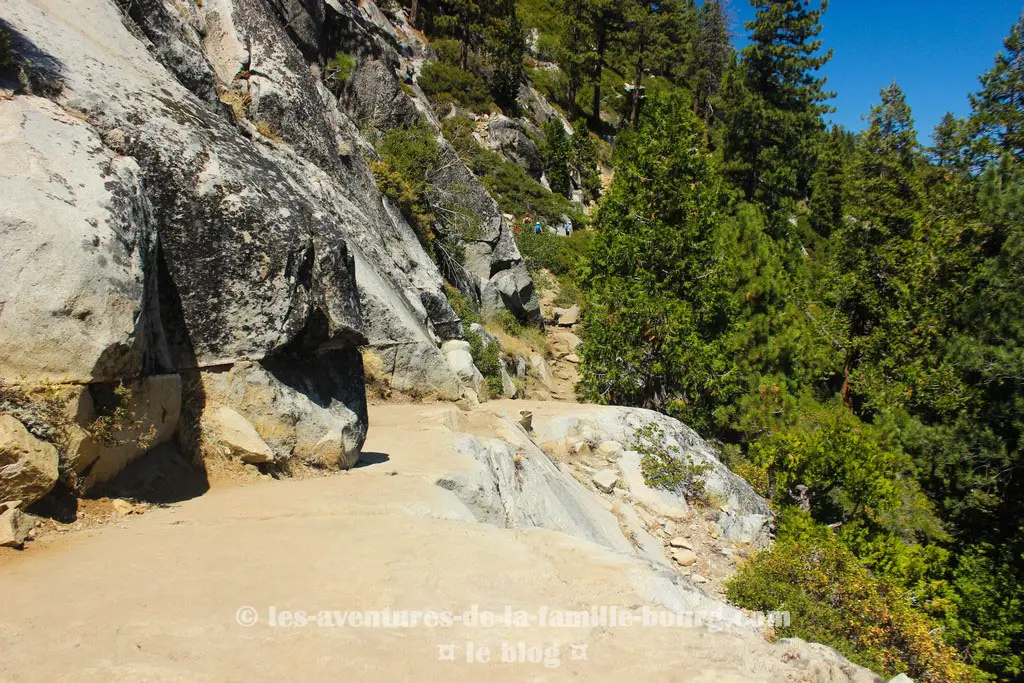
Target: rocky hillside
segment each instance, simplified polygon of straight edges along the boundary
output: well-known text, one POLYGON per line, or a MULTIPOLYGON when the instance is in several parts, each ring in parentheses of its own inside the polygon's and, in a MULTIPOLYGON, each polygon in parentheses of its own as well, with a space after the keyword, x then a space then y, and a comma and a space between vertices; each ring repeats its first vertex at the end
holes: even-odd
MULTIPOLYGON (((245 458, 284 469, 299 462, 321 468, 354 464, 367 429, 360 346, 371 349, 394 389, 458 400, 466 388, 439 346, 462 335, 462 325, 446 299, 442 275, 401 213, 379 190, 370 166, 379 134, 422 118, 439 134, 438 124, 416 88, 401 85, 397 76, 420 64, 426 46, 395 28, 373 3, 305 3, 271 0, 207 0, 203 2, 78 0, 54 3, 16 0, 0 7, 1 28, 12 37, 13 59, 0 92, 0 363, 5 405, 38 437, 56 426, 37 407, 68 402, 76 438, 61 454, 61 467, 89 487, 109 480, 137 455, 173 441, 182 449, 240 454, 234 436, 242 432, 266 443, 245 458), (357 57, 340 98, 323 83, 325 60, 342 50, 357 57), (113 416, 119 403, 133 420, 104 440, 89 426, 113 416), (122 381, 127 388, 119 398, 112 391, 122 381)), ((464 290, 489 310, 507 309, 524 321, 540 316, 533 285, 498 206, 442 138, 443 171, 432 182, 443 190, 456 188, 483 224, 466 244, 464 290)))

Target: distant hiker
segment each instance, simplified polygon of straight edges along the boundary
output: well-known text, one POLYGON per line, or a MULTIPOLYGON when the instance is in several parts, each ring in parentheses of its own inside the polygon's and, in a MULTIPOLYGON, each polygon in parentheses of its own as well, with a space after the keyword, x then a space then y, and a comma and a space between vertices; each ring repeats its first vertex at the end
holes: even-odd
POLYGON ((542 227, 540 222, 538 221, 534 227, 535 233, 536 235, 540 235, 542 231, 542 227))
POLYGON ((566 223, 564 227, 565 235, 565 236, 569 237, 572 233, 572 227, 571 223, 566 223))

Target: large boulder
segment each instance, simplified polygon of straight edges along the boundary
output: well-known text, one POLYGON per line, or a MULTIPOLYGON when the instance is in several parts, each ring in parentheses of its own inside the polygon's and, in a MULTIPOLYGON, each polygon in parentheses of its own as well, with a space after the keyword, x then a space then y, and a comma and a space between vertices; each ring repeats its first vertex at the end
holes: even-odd
MULTIPOLYGON (((203 398, 209 410, 216 410, 221 406, 231 407, 252 424, 257 434, 273 451, 275 460, 286 463, 293 458, 303 464, 320 468, 350 468, 357 462, 367 429, 367 419, 361 357, 355 349, 307 355, 283 356, 258 362, 238 362, 228 369, 204 371, 201 378, 203 398)), ((215 416, 207 415, 200 422, 216 420, 215 416)))
POLYGON ((58 452, 54 446, 39 440, 30 434, 22 423, 10 415, 2 414, 0 418, 0 502, 20 500, 23 506, 29 505, 45 496, 51 490, 58 480, 58 452))
POLYGON ((539 149, 536 144, 527 134, 522 125, 505 116, 499 116, 484 125, 481 137, 486 147, 499 153, 507 159, 520 167, 539 181, 544 172, 543 164, 539 149))
POLYGON ((442 350, 446 357, 450 366, 465 385, 479 394, 482 390, 484 380, 482 375, 475 365, 472 357, 470 344, 462 340, 449 340, 442 345, 442 350))
POLYGON ((227 457, 235 457, 245 463, 254 464, 268 463, 274 461, 274 453, 261 437, 252 424, 236 411, 226 406, 208 405, 202 415, 200 422, 204 453, 211 450, 227 457))

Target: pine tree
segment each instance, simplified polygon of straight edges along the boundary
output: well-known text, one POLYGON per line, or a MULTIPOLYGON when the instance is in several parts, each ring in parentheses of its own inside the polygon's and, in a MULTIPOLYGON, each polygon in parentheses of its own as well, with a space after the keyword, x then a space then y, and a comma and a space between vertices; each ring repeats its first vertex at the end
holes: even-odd
POLYGON ((486 45, 490 63, 491 87, 497 103, 505 107, 514 107, 518 96, 520 83, 522 79, 522 63, 526 47, 523 27, 516 12, 515 0, 498 0, 489 6, 488 27, 486 45))
POLYGON ((845 223, 837 235, 836 248, 837 300, 849 323, 849 341, 844 369, 843 398, 852 407, 851 375, 859 362, 880 358, 893 339, 890 333, 898 336, 905 333, 886 329, 884 321, 901 318, 891 312, 911 304, 909 283, 921 284, 920 271, 925 248, 915 233, 915 220, 921 207, 921 194, 918 176, 919 151, 910 108, 901 89, 894 84, 881 91, 882 103, 871 108, 868 128, 860 139, 851 166, 849 211, 854 219, 845 223))
POLYGON ((718 346, 731 320, 729 291, 730 273, 715 245, 719 184, 713 162, 702 146, 703 128, 682 96, 652 98, 637 128, 619 135, 617 171, 613 185, 595 217, 596 230, 587 282, 588 304, 584 335, 581 392, 590 400, 682 412, 699 407, 719 385, 718 379, 729 370, 730 360, 718 346))
POLYGON ((705 0, 697 13, 697 29, 694 41, 695 45, 691 48, 692 60, 687 69, 689 81, 694 93, 694 111, 709 126, 715 109, 713 103, 717 96, 733 50, 730 39, 728 27, 728 19, 723 0, 705 0))
POLYGON ((1018 161, 1024 160, 1024 12, 1003 43, 1003 49, 996 57, 994 67, 980 77, 982 91, 970 96, 972 111, 971 121, 975 129, 977 138, 976 152, 979 165, 984 165, 998 159, 1001 154, 1010 154, 1018 161))
POLYGON ((818 234, 826 237, 842 227, 844 218, 845 170, 848 142, 848 134, 840 127, 835 125, 819 146, 815 172, 811 179, 809 208, 811 225, 818 234))
POLYGON ((568 118, 573 122, 578 114, 577 96, 589 71, 591 31, 586 12, 589 0, 558 0, 559 13, 564 19, 558 58, 560 66, 566 77, 567 90, 566 94, 568 118))
POLYGON ((932 135, 933 143, 928 152, 933 163, 940 168, 948 170, 953 169, 961 169, 964 165, 965 148, 967 144, 967 125, 965 121, 956 118, 951 112, 947 112, 940 121, 932 135))
POLYGON ((598 160, 597 148, 590 136, 586 122, 580 118, 574 125, 573 134, 569 141, 571 161, 572 167, 580 182, 580 186, 583 191, 585 201, 592 201, 597 199, 600 194, 601 186, 601 179, 597 168, 598 160))
POLYGON ((881 91, 882 104, 872 107, 868 128, 862 137, 853 162, 853 188, 858 215, 866 230, 877 232, 881 238, 892 236, 907 236, 915 215, 921 205, 920 189, 917 174, 920 155, 910 107, 901 88, 895 83, 881 91))
POLYGON ((594 40, 590 81, 593 89, 591 119, 591 126, 596 132, 601 130, 602 77, 608 48, 622 28, 623 19, 620 2, 616 0, 587 0, 590 33, 594 40))
POLYGON ((552 192, 568 197, 571 195, 571 179, 570 172, 571 152, 568 138, 560 120, 553 117, 541 127, 545 137, 545 142, 542 149, 543 163, 549 186, 552 192))
POLYGON ((626 25, 624 40, 626 50, 632 65, 633 78, 629 120, 632 127, 637 125, 642 101, 644 96, 644 76, 648 67, 663 60, 669 48, 664 25, 665 17, 657 0, 628 0, 624 5, 623 11, 626 25))
POLYGON ((745 25, 751 32, 751 42, 742 52, 745 91, 754 102, 741 102, 728 114, 727 125, 732 130, 725 152, 731 176, 749 200, 759 200, 774 214, 787 201, 806 196, 815 150, 814 142, 824 127, 821 117, 830 110, 824 103, 833 96, 825 90, 825 79, 814 75, 831 57, 831 50, 821 55, 820 19, 827 7, 827 0, 823 0, 818 10, 809 9, 807 0, 750 0, 757 11, 755 19, 745 25))

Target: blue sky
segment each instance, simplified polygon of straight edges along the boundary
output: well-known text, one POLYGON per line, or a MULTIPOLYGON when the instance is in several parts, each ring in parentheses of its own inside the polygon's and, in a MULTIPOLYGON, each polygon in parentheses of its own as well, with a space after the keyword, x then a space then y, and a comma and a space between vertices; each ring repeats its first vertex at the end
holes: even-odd
MULTIPOLYGON (((823 19, 822 41, 836 52, 833 59, 823 70, 831 90, 836 92, 834 121, 858 131, 863 128, 862 118, 879 99, 879 90, 895 80, 906 92, 922 143, 927 143, 936 124, 948 110, 962 116, 969 112, 967 94, 978 90, 978 75, 991 67, 995 56, 1024 6, 1021 0, 832 0, 823 19)), ((746 43, 742 21, 753 19, 754 11, 747 0, 731 0, 738 47, 746 43)))

